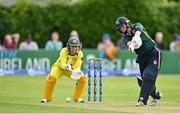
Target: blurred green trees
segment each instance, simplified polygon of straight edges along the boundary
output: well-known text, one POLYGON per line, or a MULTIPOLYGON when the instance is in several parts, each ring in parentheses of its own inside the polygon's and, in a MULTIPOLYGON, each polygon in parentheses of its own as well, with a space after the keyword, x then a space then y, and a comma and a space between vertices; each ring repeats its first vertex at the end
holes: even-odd
POLYGON ((21 36, 21 40, 24 40, 26 33, 32 33, 35 41, 37 41, 40 47, 43 48, 50 35, 50 32, 54 30, 58 31, 60 34, 61 40, 65 43, 68 39, 70 31, 74 29, 78 31, 82 42, 83 42, 83 47, 90 48, 95 48, 98 42, 101 41, 101 35, 106 32, 110 33, 114 42, 115 42, 121 37, 114 31, 115 25, 115 21, 117 17, 122 16, 126 16, 130 19, 132 23, 141 22, 145 27, 151 36, 154 37, 155 32, 162 31, 164 34, 165 41, 168 43, 172 40, 172 33, 176 32, 180 32, 180 22, 179 24, 180 16, 180 3, 176 1, 160 0, 83 0, 75 4, 71 4, 55 3, 57 4, 50 3, 47 5, 37 5, 25 0, 19 0, 15 5, 8 7, 0 6, 0 38, 2 39, 5 34, 9 33, 20 32, 22 37, 21 36))

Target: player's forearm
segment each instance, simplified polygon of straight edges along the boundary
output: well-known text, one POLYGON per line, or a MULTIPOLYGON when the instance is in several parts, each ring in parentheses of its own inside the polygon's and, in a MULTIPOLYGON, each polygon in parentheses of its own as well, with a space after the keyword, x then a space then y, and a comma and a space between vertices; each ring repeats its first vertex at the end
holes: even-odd
POLYGON ((66 67, 66 59, 62 57, 59 57, 59 59, 57 61, 60 67, 60 68, 65 69, 66 67))
POLYGON ((60 67, 60 68, 65 69, 66 69, 66 66, 65 61, 64 63, 61 59, 59 62, 58 60, 58 63, 60 67))
POLYGON ((61 49, 63 50, 61 51, 59 56, 58 61, 59 64, 62 69, 66 69, 67 59, 67 53, 65 49, 61 49))
POLYGON ((65 70, 66 68, 66 64, 61 64, 60 67, 65 70))
POLYGON ((133 35, 132 40, 127 43, 128 47, 131 53, 132 52, 133 53, 135 49, 137 49, 141 47, 142 43, 142 41, 140 37, 141 32, 140 31, 136 31, 134 37, 133 35))

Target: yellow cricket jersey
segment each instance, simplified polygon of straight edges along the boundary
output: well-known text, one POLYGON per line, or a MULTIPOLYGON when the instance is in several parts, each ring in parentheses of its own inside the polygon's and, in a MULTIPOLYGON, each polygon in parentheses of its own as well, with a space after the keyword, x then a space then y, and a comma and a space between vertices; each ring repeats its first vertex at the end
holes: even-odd
POLYGON ((55 63, 56 66, 57 64, 60 68, 65 69, 67 63, 70 64, 71 64, 72 68, 73 69, 77 69, 81 70, 82 63, 83 59, 83 52, 80 50, 77 52, 78 53, 72 56, 69 54, 69 51, 67 47, 66 47, 62 49, 59 55, 59 57, 55 63))

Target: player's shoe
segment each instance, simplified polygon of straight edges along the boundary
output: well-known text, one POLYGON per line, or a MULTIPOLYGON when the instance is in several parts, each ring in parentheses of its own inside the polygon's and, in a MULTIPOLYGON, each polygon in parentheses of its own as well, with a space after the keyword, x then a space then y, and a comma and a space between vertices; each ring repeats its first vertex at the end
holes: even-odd
POLYGON ((150 104, 150 106, 154 106, 157 105, 157 104, 161 98, 162 98, 163 94, 159 92, 159 94, 160 98, 158 99, 153 99, 150 104))
POLYGON ((141 107, 145 106, 145 105, 142 101, 139 101, 136 103, 136 107, 141 107))
POLYGON ((157 105, 157 104, 160 99, 153 99, 150 104, 150 106, 154 106, 157 105))
POLYGON ((46 99, 41 99, 41 101, 39 102, 43 103, 47 103, 49 101, 46 99))
POLYGON ((73 100, 76 102, 80 103, 84 103, 85 102, 84 99, 80 98, 77 100, 73 100))
POLYGON ((78 99, 78 103, 84 103, 85 102, 84 99, 80 98, 78 99))

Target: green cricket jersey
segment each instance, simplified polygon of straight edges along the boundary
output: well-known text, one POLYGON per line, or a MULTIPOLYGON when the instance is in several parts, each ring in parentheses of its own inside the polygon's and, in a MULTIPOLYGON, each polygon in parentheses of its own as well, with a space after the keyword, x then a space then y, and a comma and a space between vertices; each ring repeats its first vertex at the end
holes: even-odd
MULTIPOLYGON (((146 52, 150 50, 155 46, 156 46, 156 44, 151 38, 148 34, 145 29, 142 25, 143 24, 137 23, 133 24, 132 23, 132 28, 133 30, 131 31, 137 32, 135 31, 139 31, 141 32, 140 37, 142 40, 142 44, 140 48, 133 50, 135 51, 137 55, 141 55, 146 52)), ((128 34, 123 34, 123 40, 126 45, 127 45, 128 42, 131 41, 133 36, 128 34)))

